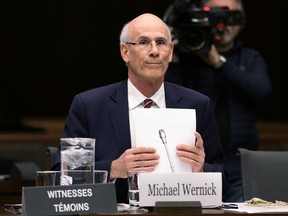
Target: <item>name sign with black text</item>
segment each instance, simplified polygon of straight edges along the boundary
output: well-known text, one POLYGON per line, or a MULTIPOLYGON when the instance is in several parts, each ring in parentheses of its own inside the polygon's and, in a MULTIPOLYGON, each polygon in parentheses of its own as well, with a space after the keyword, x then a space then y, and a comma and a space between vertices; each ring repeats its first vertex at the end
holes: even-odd
POLYGON ((106 184, 84 184, 64 186, 22 187, 22 215, 31 216, 54 215, 66 215, 104 213, 117 213, 117 205, 115 187, 114 183, 108 183, 106 184))
POLYGON ((222 174, 217 172, 201 172, 197 173, 139 173, 139 190, 139 198, 140 206, 155 206, 156 202, 162 201, 167 202, 175 201, 182 202, 200 201, 203 207, 212 207, 210 206, 219 207, 222 203, 222 174))

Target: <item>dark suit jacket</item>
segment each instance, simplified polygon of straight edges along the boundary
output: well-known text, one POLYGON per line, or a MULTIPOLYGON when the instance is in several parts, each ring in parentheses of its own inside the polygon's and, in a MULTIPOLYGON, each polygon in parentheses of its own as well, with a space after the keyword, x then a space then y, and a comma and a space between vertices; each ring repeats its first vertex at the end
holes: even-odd
MULTIPOLYGON (((65 129, 63 137, 88 137, 96 139, 95 150, 95 169, 101 169, 110 170, 111 162, 119 157, 123 152, 131 147, 128 105, 127 80, 113 84, 93 89, 76 95, 72 103, 65 125, 65 129)), ((206 156, 205 161, 205 172, 223 172, 222 159, 222 149, 214 116, 212 104, 209 98, 193 90, 169 83, 165 82, 165 95, 167 108, 175 108, 196 109, 197 131, 201 134, 204 141, 205 151, 206 156)), ((118 202, 127 202, 127 179, 117 179, 115 183, 118 202)), ((58 150, 58 163, 54 166, 59 168, 60 160, 59 148, 58 150)))

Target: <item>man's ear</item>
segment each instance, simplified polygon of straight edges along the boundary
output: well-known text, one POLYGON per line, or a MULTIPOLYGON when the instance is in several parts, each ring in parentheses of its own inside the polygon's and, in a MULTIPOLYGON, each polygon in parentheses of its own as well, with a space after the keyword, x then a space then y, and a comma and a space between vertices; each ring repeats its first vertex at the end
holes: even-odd
POLYGON ((173 57, 174 48, 174 44, 172 43, 171 42, 170 46, 169 50, 170 48, 169 62, 172 62, 174 55, 173 57))
POLYGON ((124 62, 128 63, 129 59, 129 55, 128 54, 129 50, 128 50, 126 45, 125 44, 121 44, 120 47, 120 51, 122 58, 124 61, 124 62))

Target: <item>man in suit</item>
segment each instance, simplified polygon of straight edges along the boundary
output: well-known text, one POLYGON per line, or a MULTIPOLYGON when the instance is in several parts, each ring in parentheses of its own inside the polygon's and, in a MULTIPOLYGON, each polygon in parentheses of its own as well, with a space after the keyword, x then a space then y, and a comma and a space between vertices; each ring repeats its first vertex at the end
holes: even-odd
MULTIPOLYGON (((95 152, 95 169, 104 169, 109 171, 109 180, 115 182, 117 197, 117 202, 127 202, 127 170, 134 170, 152 171, 159 162, 159 156, 153 147, 133 147, 133 141, 135 136, 132 121, 132 110, 143 107, 144 99, 149 98, 153 100, 152 108, 172 108, 195 109, 197 122, 196 128, 198 132, 192 131, 197 139, 195 145, 177 144, 176 154, 186 163, 190 165, 193 172, 223 172, 222 159, 222 150, 211 102, 208 97, 190 89, 164 82, 164 76, 173 55, 173 46, 169 29, 160 18, 152 14, 141 14, 123 27, 120 37, 120 49, 121 55, 128 69, 128 79, 114 84, 93 89, 76 95, 72 103, 65 125, 64 137, 88 137, 96 139, 95 152)), ((61 157, 58 153, 58 169, 61 157)))

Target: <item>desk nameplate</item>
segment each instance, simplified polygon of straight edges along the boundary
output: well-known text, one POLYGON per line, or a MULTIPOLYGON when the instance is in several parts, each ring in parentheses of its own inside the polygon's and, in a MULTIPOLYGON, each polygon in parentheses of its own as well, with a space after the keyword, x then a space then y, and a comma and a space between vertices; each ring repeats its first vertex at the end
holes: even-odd
POLYGON ((23 187, 22 191, 23 191, 22 201, 23 207, 23 215, 31 216, 54 215, 71 215, 97 213, 113 213, 117 212, 117 205, 115 187, 113 183, 109 183, 105 184, 87 184, 64 186, 57 186, 35 187, 23 187))
POLYGON ((139 200, 140 206, 155 206, 155 203, 160 201, 169 202, 177 200, 178 202, 185 201, 200 201, 203 207, 210 206, 221 206, 222 202, 222 174, 217 172, 205 172, 201 173, 139 173, 139 200))

